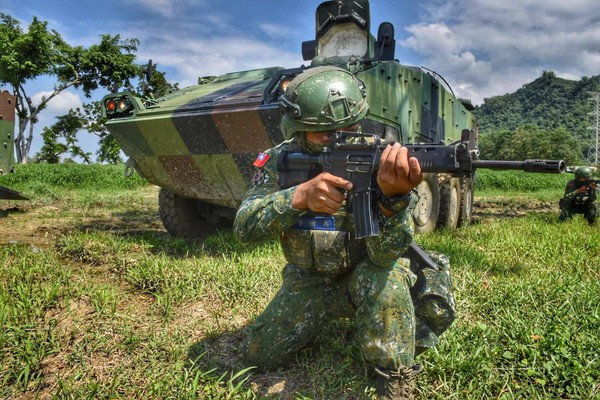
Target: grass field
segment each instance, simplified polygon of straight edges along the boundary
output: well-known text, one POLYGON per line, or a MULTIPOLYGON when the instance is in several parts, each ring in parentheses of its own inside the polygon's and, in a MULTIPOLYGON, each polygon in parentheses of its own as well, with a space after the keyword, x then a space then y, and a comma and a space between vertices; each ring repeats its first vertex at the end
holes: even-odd
MULTIPOLYGON (((2 202, 0 208, 6 217, 0 219, 0 399, 375 399, 371 371, 364 363, 354 340, 355 322, 346 319, 328 325, 288 368, 261 372, 242 363, 238 351, 243 329, 259 314, 277 290, 284 261, 278 243, 270 242, 255 246, 243 246, 226 230, 208 237, 200 244, 168 237, 157 216, 157 189, 138 179, 124 180, 121 167, 62 165, 23 166, 12 176, 0 178, 0 184, 21 191, 33 199, 28 202, 2 202)), ((589 227, 581 217, 557 224, 557 202, 568 176, 482 172, 478 178, 475 223, 461 229, 417 236, 417 241, 425 247, 450 255, 459 316, 435 350, 418 356, 425 369, 418 382, 422 399, 600 399, 600 225, 589 227)))

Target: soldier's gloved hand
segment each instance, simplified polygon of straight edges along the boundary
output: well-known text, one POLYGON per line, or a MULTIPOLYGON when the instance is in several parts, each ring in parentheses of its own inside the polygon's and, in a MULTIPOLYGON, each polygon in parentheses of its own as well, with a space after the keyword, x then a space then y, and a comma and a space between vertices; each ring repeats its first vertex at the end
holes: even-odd
POLYGON ((345 179, 325 172, 318 175, 314 178, 299 185, 297 187, 292 200, 291 206, 295 209, 302 210, 309 209, 316 212, 332 214, 341 208, 342 204, 345 199, 345 194, 341 192, 338 188, 348 191, 352 189, 352 183, 345 179))
POLYGON ((408 149, 402 146, 398 142, 388 146, 384 150, 381 156, 377 179, 380 189, 385 196, 391 197, 407 194, 423 180, 423 174, 418 160, 414 157, 408 157, 408 149))

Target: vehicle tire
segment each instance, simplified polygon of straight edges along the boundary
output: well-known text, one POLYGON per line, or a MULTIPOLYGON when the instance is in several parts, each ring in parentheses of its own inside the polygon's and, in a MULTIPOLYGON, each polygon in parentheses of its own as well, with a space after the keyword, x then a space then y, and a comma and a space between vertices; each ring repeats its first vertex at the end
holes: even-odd
POLYGON ((438 179, 436 175, 432 173, 426 173, 422 182, 418 185, 416 189, 419 195, 419 200, 413 210, 413 219, 416 233, 424 233, 431 232, 436 228, 439 215, 440 199, 440 189, 438 179))
POLYGON ((455 177, 448 177, 440 183, 440 202, 438 222, 438 228, 455 229, 457 228, 460 214, 461 200, 461 190, 460 179, 455 177))
POLYGON ((188 239, 195 239, 214 232, 218 229, 231 228, 235 214, 235 210, 226 207, 215 205, 195 199, 185 198, 165 189, 161 189, 159 195, 159 214, 165 228, 169 234, 175 237, 180 237, 188 239))
POLYGON ((466 176, 461 179, 461 200, 460 213, 458 221, 458 227, 467 225, 472 222, 473 208, 474 182, 472 176, 466 176))

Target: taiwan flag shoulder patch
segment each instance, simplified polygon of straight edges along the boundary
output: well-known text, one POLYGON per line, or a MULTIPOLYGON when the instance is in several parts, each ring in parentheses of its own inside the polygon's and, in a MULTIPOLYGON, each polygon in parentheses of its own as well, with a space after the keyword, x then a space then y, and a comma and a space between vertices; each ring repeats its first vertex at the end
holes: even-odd
POLYGON ((268 154, 260 152, 258 156, 253 165, 256 167, 260 167, 259 168, 264 166, 270 158, 270 157, 268 154))

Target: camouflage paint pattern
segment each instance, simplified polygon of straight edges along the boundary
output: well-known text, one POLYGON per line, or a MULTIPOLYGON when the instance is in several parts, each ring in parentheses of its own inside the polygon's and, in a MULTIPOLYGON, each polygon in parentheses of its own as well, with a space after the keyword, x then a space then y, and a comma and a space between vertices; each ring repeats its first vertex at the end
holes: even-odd
POLYGON ((14 139, 15 115, 16 97, 6 91, 2 91, 0 94, 0 175, 8 173, 12 171, 15 162, 14 155, 14 139))
POLYGON ((287 263, 283 271, 283 285, 265 310, 248 329, 244 349, 248 362, 266 368, 274 368, 285 364, 299 350, 304 347, 325 323, 340 317, 355 317, 358 321, 358 339, 365 358, 370 364, 387 369, 397 369, 402 365, 413 365, 415 351, 433 346, 437 340, 436 333, 442 333, 447 327, 428 327, 440 316, 444 325, 447 313, 437 312, 437 308, 447 309, 440 300, 439 307, 433 306, 427 300, 448 292, 454 308, 449 279, 449 265, 440 265, 448 274, 448 288, 432 289, 432 281, 415 285, 419 271, 411 272, 410 261, 401 257, 412 240, 413 234, 409 208, 387 218, 379 214, 380 235, 359 240, 351 238, 354 228, 351 214, 341 210, 332 216, 320 216, 328 223, 321 225, 327 229, 309 229, 303 222, 304 217, 316 222, 318 216, 309 211, 295 210, 290 205, 296 187, 280 190, 276 162, 278 154, 288 148, 291 141, 287 141, 265 152, 269 158, 264 166, 256 170, 251 187, 238 211, 234 225, 235 234, 244 242, 254 242, 279 237, 287 263), (415 293, 424 309, 418 311, 423 320, 416 319, 411 290, 413 286, 418 289, 415 293), (414 337, 420 333, 427 336, 414 337))
POLYGON ((571 218, 576 214, 582 214, 589 224, 594 224, 599 215, 598 206, 595 202, 597 195, 598 189, 595 190, 591 189, 584 193, 577 192, 577 188, 581 186, 576 180, 569 180, 566 185, 564 196, 559 202, 560 211, 559 220, 564 221, 569 218, 571 218))
POLYGON ((276 67, 223 75, 210 83, 199 85, 176 92, 156 102, 143 102, 127 92, 104 97, 104 105, 109 99, 127 98, 134 107, 130 113, 115 116, 107 122, 107 128, 114 135, 125 154, 133 160, 136 170, 154 184, 185 197, 195 198, 234 208, 238 206, 246 191, 253 172, 251 164, 259 151, 283 140, 279 127, 280 113, 277 104, 262 105, 263 92, 274 73, 282 68, 276 67))
MULTIPOLYGON (((443 141, 448 143, 460 140, 462 129, 473 129, 477 131, 478 127, 473 115, 450 93, 436 80, 429 74, 423 73, 421 69, 416 67, 404 66, 394 61, 382 61, 376 67, 360 70, 355 75, 364 82, 367 90, 367 99, 370 109, 367 118, 380 123, 382 127, 388 126, 395 127, 398 131, 397 140, 403 143, 413 143, 417 142, 436 143, 443 141)), ((382 132, 373 132, 383 136, 382 132)))
MULTIPOLYGON (((253 175, 251 163, 259 152, 282 142, 283 138, 279 128, 281 117, 277 100, 282 91, 277 73, 283 70, 279 67, 275 67, 222 75, 213 81, 177 91, 157 100, 144 101, 126 92, 105 96, 103 103, 111 99, 127 98, 133 106, 129 112, 110 116, 106 126, 116 139, 139 173, 152 183, 179 195, 233 208, 239 206, 253 175), (274 88, 268 95, 263 92, 270 87, 274 88)), ((461 129, 477 127, 470 112, 431 75, 415 67, 404 66, 395 61, 382 61, 364 65, 346 64, 337 65, 352 72, 366 84, 369 113, 363 121, 363 131, 404 143, 452 141, 459 140, 461 129)))

